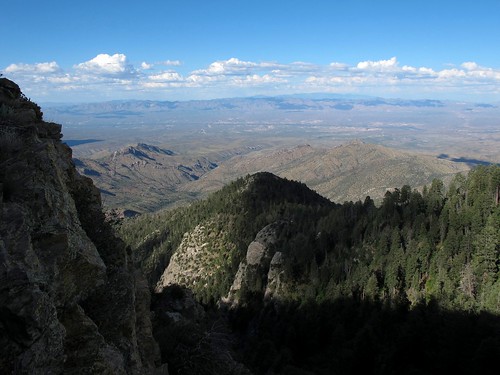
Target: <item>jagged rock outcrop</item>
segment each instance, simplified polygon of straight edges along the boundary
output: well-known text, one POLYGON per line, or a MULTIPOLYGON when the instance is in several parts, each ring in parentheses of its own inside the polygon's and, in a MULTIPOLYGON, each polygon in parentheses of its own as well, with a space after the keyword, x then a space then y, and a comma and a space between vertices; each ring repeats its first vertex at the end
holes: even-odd
POLYGON ((270 263, 269 268, 267 275, 267 279, 268 281, 265 289, 264 298, 268 300, 272 299, 274 297, 279 297, 286 285, 284 279, 285 269, 284 271, 285 258, 284 253, 279 251, 274 253, 270 263))
POLYGON ((213 218, 198 225, 190 231, 184 233, 182 241, 172 256, 167 267, 155 286, 155 292, 160 293, 170 286, 180 286, 192 290, 198 300, 203 300, 205 295, 219 291, 213 282, 224 276, 228 276, 230 288, 224 290, 221 294, 221 302, 231 307, 245 305, 252 298, 279 299, 289 287, 285 279, 285 268, 286 252, 276 250, 280 247, 279 240, 281 232, 291 224, 285 220, 280 220, 270 224, 261 229, 249 244, 243 259, 239 263, 237 271, 230 271, 230 265, 236 251, 236 245, 227 238, 227 229, 217 224, 218 219, 213 218))
POLYGON ((269 298, 279 293, 282 282, 281 280, 283 272, 282 268, 284 261, 284 256, 282 252, 276 252, 276 244, 279 238, 279 234, 287 224, 285 221, 280 221, 268 225, 258 232, 254 241, 249 244, 247 251, 246 256, 240 264, 233 283, 227 297, 223 301, 233 307, 246 302, 246 297, 253 295, 261 295, 269 298))
POLYGON ((61 373, 76 374, 96 373, 127 374, 167 373, 166 368, 157 369, 160 364, 159 352, 151 331, 149 290, 146 282, 131 260, 131 255, 123 242, 116 237, 102 214, 100 195, 90 179, 79 175, 71 159, 71 149, 61 142, 61 126, 43 121, 39 107, 24 97, 16 84, 4 78, 0 80, 0 345, 0 373, 57 374, 61 373))

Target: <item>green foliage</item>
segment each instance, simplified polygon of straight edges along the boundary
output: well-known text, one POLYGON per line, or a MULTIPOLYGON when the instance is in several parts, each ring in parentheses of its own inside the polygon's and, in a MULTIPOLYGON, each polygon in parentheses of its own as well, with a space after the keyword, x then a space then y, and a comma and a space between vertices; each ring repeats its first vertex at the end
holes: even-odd
POLYGON ((421 193, 407 186, 387 192, 379 208, 369 197, 363 202, 347 202, 341 205, 333 204, 308 189, 305 185, 280 179, 270 174, 263 173, 237 180, 206 200, 187 207, 135 219, 122 226, 122 235, 135 250, 152 283, 156 282, 183 238, 184 233, 192 231, 196 225, 212 220, 219 227, 216 232, 226 234, 212 243, 215 252, 224 253, 225 249, 233 249, 226 255, 230 260, 204 291, 203 301, 216 301, 227 292, 248 246, 259 230, 269 223, 284 220, 288 223, 280 234, 276 249, 284 254, 284 280, 291 285, 289 295, 279 296, 287 300, 305 301, 311 298, 320 301, 344 297, 384 301, 391 304, 409 303, 414 306, 433 300, 446 308, 498 312, 499 297, 493 292, 498 289, 500 258, 500 208, 495 194, 500 183, 500 166, 482 167, 472 170, 468 176, 457 175, 447 190, 441 181, 436 180, 421 193))
MULTIPOLYGON (((222 268, 206 286, 196 291, 198 299, 204 302, 216 301, 228 292, 239 264, 245 255, 249 243, 253 240, 260 229, 269 224, 281 219, 297 222, 293 236, 297 233, 311 231, 315 221, 309 222, 302 220, 311 215, 315 217, 327 213, 333 204, 327 200, 300 183, 281 179, 269 173, 261 173, 238 179, 207 199, 188 206, 151 215, 144 215, 138 218, 124 222, 120 229, 120 235, 135 251, 136 260, 140 263, 152 286, 158 281, 174 252, 180 244, 185 234, 191 231, 201 223, 219 233, 224 233, 223 239, 218 235, 208 242, 219 254, 222 268), (228 253, 227 249, 235 249, 228 253)), ((292 241, 291 237, 284 242, 292 241)))
MULTIPOLYGON (((231 322, 245 344, 241 355, 246 365, 256 374, 281 373, 285 374, 432 373, 494 373, 496 359, 500 354, 498 337, 500 305, 500 279, 498 274, 500 263, 500 210, 495 192, 500 184, 500 166, 479 167, 467 176, 457 176, 447 189, 437 180, 422 194, 407 187, 387 193, 380 207, 375 207, 370 199, 360 202, 329 206, 318 216, 302 206, 295 210, 307 214, 294 216, 294 224, 283 231, 278 249, 286 255, 286 281, 295 287, 278 302, 263 304, 258 300, 231 312, 231 322), (320 284, 312 284, 310 275, 316 274, 320 284)), ((290 214, 295 211, 287 205, 284 209, 290 214)))
POLYGON ((186 375, 251 375, 244 367, 232 359, 232 348, 231 337, 223 320, 210 316, 205 316, 203 319, 190 311, 194 306, 185 302, 191 298, 185 290, 178 286, 171 286, 162 292, 153 296, 152 307, 155 316, 153 329, 155 338, 159 345, 163 364, 168 362, 169 374, 186 375), (190 315, 191 319, 187 319, 177 310, 180 306, 184 306, 183 313, 190 315))

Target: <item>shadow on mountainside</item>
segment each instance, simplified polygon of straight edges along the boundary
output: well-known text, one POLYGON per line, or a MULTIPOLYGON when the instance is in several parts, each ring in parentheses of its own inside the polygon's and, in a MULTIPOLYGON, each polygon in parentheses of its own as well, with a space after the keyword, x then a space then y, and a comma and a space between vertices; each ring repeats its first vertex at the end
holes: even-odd
POLYGON ((494 374, 497 370, 495 363, 500 356, 500 317, 485 313, 478 314, 463 312, 445 311, 432 302, 426 305, 419 305, 411 309, 404 305, 395 307, 385 306, 381 303, 345 299, 319 304, 311 302, 299 305, 294 303, 274 304, 231 311, 230 318, 233 329, 240 334, 244 363, 256 374, 407 374, 494 374))
POLYGON ((489 161, 483 160, 464 157, 462 156, 458 158, 453 158, 446 154, 441 154, 437 156, 440 159, 448 160, 453 162, 460 163, 464 163, 471 167, 496 165, 495 164, 495 163, 489 161))
POLYGON ((353 298, 320 303, 312 302, 263 302, 262 295, 246 295, 246 307, 229 310, 223 306, 218 308, 214 306, 201 311, 185 297, 190 292, 175 285, 155 297, 153 304, 155 319, 155 335, 160 343, 163 358, 168 361, 171 374, 183 374, 189 367, 189 374, 249 374, 256 374, 324 375, 339 374, 497 374, 497 360, 500 356, 500 317, 485 312, 479 313, 443 310, 433 301, 410 308, 404 301, 393 305, 353 298))
POLYGON ((65 142, 68 146, 72 147, 85 144, 98 142, 102 142, 104 140, 98 139, 82 139, 80 140, 64 140, 64 144, 65 142))

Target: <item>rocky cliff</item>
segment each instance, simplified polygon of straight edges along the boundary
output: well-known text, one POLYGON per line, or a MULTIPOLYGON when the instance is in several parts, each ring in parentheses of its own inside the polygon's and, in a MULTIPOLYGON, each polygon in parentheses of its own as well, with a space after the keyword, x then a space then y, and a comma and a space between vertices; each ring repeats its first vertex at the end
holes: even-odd
POLYGON ((149 290, 146 282, 131 260, 130 252, 105 221, 101 208, 100 194, 90 179, 78 174, 72 161, 71 149, 61 141, 61 125, 43 122, 40 108, 24 96, 18 86, 5 78, 0 78, 0 348, 0 373, 56 374, 60 373, 77 374, 98 373, 121 374, 167 373, 165 368, 157 368, 160 364, 159 351, 151 331, 149 290))

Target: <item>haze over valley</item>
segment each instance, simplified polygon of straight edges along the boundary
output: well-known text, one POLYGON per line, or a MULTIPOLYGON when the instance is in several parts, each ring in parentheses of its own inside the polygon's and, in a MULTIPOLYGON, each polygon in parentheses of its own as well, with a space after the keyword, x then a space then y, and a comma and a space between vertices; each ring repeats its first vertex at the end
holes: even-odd
POLYGON ((363 200, 368 194, 378 202, 388 190, 407 184, 420 189, 435 178, 447 179, 457 172, 464 172, 476 165, 500 163, 498 123, 500 109, 497 105, 434 100, 413 100, 348 97, 316 94, 299 96, 240 98, 182 102, 126 101, 47 107, 44 112, 47 118, 64 124, 64 140, 71 146, 80 172, 94 179, 102 194, 106 207, 144 212, 192 201, 220 188, 237 177, 261 171, 270 171, 284 177, 304 182, 325 196, 337 202, 363 200))

